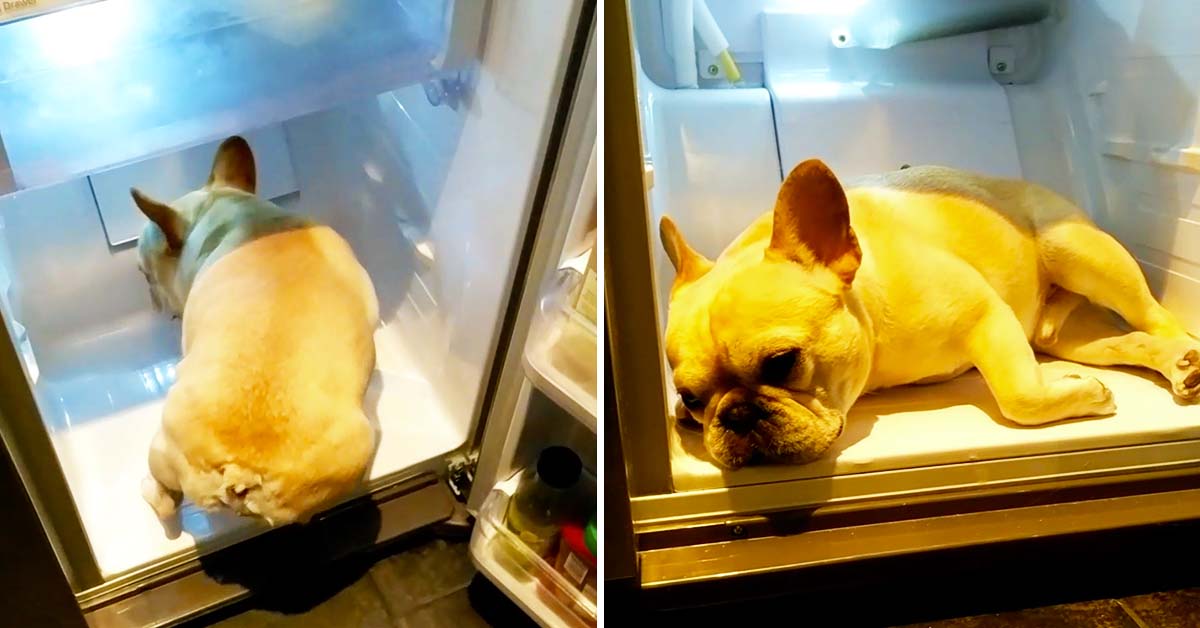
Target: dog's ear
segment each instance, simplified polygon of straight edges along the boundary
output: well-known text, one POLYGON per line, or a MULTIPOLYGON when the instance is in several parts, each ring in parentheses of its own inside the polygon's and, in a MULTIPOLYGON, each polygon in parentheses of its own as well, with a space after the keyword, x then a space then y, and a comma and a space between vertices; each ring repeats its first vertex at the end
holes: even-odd
POLYGON ((135 203, 142 213, 158 226, 164 235, 170 250, 178 250, 182 248, 186 229, 186 221, 170 206, 150 198, 135 188, 131 188, 130 193, 135 203))
POLYGON ((672 290, 700 278, 712 268, 713 262, 704 257, 689 246, 673 221, 668 216, 663 216, 660 222, 660 237, 663 246, 676 272, 672 290))
POLYGON ((236 188, 253 194, 256 190, 256 169, 252 151, 246 140, 239 136, 232 136, 222 142, 216 153, 208 182, 208 187, 219 186, 224 186, 236 188))
POLYGON ((822 265, 831 269, 847 284, 851 283, 861 261, 861 250, 850 223, 848 203, 842 187, 832 171, 820 160, 806 160, 794 168, 781 186, 774 209, 772 235, 767 254, 808 265, 822 265))

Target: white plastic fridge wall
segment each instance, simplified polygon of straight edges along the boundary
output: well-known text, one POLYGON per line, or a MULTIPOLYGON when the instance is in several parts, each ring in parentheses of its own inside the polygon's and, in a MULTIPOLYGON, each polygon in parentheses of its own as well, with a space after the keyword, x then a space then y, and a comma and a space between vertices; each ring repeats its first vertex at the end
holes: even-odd
POLYGON ((1183 0, 1074 0, 1060 3, 1064 19, 1046 29, 1046 64, 1043 77, 1031 84, 1007 86, 1024 175, 1069 196, 1091 211, 1099 224, 1117 236, 1137 257, 1156 295, 1195 333, 1200 332, 1200 121, 1197 117, 1197 99, 1200 94, 1200 39, 1195 36, 1200 19, 1200 3, 1183 0))
MULTIPOLYGON (((367 396, 367 408, 381 423, 382 438, 370 477, 376 481, 427 466, 437 469, 442 455, 463 445, 471 430, 533 192, 559 86, 554 81, 568 44, 570 6, 516 2, 493 8, 485 25, 487 44, 473 74, 474 90, 458 111, 430 105, 420 85, 284 122, 298 192, 280 203, 328 222, 347 238, 374 281, 380 299, 382 324, 376 334, 378 371, 367 396)), ((185 504, 182 536, 169 540, 140 495, 139 484, 147 471, 146 454, 179 353, 178 323, 153 313, 134 249, 110 250, 86 178, 0 198, 0 287, 6 319, 18 345, 101 571, 107 578, 196 547, 207 552, 262 531, 247 520, 207 514, 185 504)), ((195 173, 197 186, 208 173, 195 173)))
MULTIPOLYGON (((771 209, 782 175, 804 157, 823 157, 844 177, 929 161, 1037 181, 1071 197, 1136 253, 1156 293, 1196 331, 1200 331, 1200 231, 1196 226, 1200 166, 1194 93, 1200 86, 1200 65, 1191 63, 1200 47, 1186 26, 1200 17, 1200 6, 1186 2, 1068 2, 1059 9, 1064 18, 1056 23, 934 40, 881 51, 835 50, 828 33, 855 3, 709 1, 736 54, 764 64, 764 86, 735 89, 662 89, 644 75, 639 78, 647 150, 653 162, 652 225, 665 213, 672 216, 698 251, 713 257, 754 217, 771 209), (1045 70, 1033 84, 1001 86, 987 74, 987 46, 1022 40, 1042 36, 1045 70)), ((731 472, 715 466, 692 431, 670 429, 671 479, 676 490, 692 490, 1200 437, 1200 417, 1194 407, 1178 406, 1153 374, 1107 368, 1098 375, 1115 392, 1120 411, 1116 417, 1021 430, 1004 423, 975 372, 947 384, 886 392, 860 400, 840 445, 825 459, 809 465, 753 467, 731 472)), ((657 250, 655 268, 663 321, 672 271, 663 251, 657 250)), ((1084 371, 1090 368, 1061 364, 1052 368, 1084 371)))

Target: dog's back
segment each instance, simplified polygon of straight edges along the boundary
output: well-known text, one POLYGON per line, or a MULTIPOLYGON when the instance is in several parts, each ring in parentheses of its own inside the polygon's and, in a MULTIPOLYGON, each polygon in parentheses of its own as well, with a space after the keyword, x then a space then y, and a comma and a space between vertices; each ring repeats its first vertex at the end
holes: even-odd
POLYGON ((373 362, 372 333, 379 314, 370 280, 343 239, 325 226, 300 226, 249 239, 211 263, 193 284, 183 319, 184 355, 164 413, 164 434, 187 463, 177 470, 184 491, 204 507, 226 505, 240 512, 257 514, 275 523, 304 519, 364 478, 376 438, 361 406, 373 362))
POLYGON ((984 205, 1021 229, 1034 231, 1061 220, 1085 218, 1083 213, 1072 203, 1044 187, 1024 180, 1000 178, 942 166, 918 166, 901 170, 850 178, 843 183, 848 194, 857 189, 883 189, 962 200, 984 205))
MULTIPOLYGON (((1036 273, 1038 264, 1037 238, 1040 232, 1062 221, 1089 221, 1085 214, 1070 202, 1046 188, 1020 180, 997 178, 940 166, 919 166, 892 172, 848 178, 843 185, 848 200, 853 227, 863 245, 888 266, 906 267, 935 249, 967 262, 999 289, 1014 280, 993 275, 1008 275, 1019 268, 1036 273)), ((769 243, 772 227, 772 212, 767 212, 754 222, 721 255, 757 255, 769 243)))

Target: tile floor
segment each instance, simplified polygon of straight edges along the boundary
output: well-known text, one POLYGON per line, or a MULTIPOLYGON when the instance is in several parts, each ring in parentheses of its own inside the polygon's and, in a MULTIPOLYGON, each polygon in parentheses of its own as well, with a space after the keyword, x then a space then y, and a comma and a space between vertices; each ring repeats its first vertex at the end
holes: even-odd
POLYGON ((246 604, 224 611, 193 624, 192 628, 391 628, 481 628, 531 625, 516 607, 478 576, 471 562, 466 541, 421 537, 406 542, 375 562, 345 566, 341 572, 327 574, 328 582, 312 582, 310 590, 298 591, 291 587, 285 592, 262 594, 246 604), (479 606, 493 621, 486 621, 474 607, 479 606))
POLYGON ((1200 628, 1200 589, 1180 590, 1139 595, 1118 599, 1111 599, 1065 604, 1025 610, 946 620, 929 623, 911 624, 902 628, 1097 628, 1200 628))

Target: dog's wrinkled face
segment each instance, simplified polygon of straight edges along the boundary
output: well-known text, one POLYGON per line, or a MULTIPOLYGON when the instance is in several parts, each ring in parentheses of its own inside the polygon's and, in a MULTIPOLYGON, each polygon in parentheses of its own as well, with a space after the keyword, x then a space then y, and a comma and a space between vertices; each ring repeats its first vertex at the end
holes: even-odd
POLYGON ((771 223, 752 226, 747 243, 755 241, 753 230, 761 227, 763 245, 735 246, 714 264, 690 248, 668 217, 661 224, 662 241, 676 269, 666 333, 666 348, 682 412, 702 425, 706 449, 718 463, 734 469, 753 461, 806 463, 823 455, 843 430, 846 413, 864 386, 870 369, 870 332, 850 286, 862 256, 850 224, 845 195, 833 174, 820 162, 809 161, 794 169, 781 188, 771 223))
POLYGON ((139 238, 139 269, 147 279, 154 308, 159 311, 166 311, 175 316, 181 316, 186 299, 186 287, 179 282, 180 260, 186 239, 202 208, 216 189, 233 188, 254 194, 256 184, 256 174, 253 156, 249 146, 243 138, 233 136, 224 141, 218 149, 208 181, 204 187, 190 192, 168 204, 150 198, 135 188, 130 191, 135 204, 149 219, 139 238))

